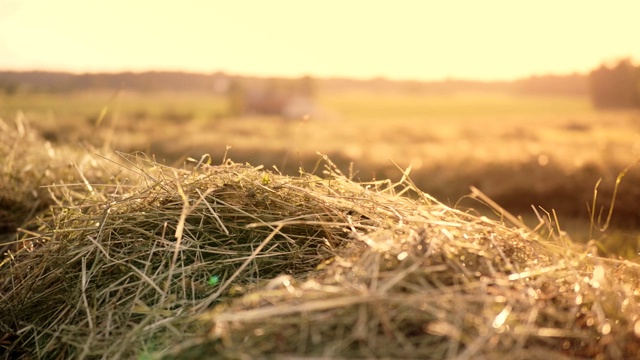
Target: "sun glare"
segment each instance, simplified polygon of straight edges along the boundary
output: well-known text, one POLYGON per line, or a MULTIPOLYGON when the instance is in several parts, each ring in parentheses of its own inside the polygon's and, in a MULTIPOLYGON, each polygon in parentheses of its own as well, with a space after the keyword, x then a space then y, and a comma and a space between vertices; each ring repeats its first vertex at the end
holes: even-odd
POLYGON ((543 1, 527 4, 498 0, 484 2, 460 1, 434 4, 414 1, 395 3, 346 2, 330 1, 314 4, 293 1, 255 2, 243 1, 218 3, 191 1, 178 5, 145 1, 131 2, 120 0, 104 3, 91 3, 75 0, 48 1, 42 0, 28 0, 20 2, 4 2, 0 18, 0 67, 7 69, 46 69, 72 71, 181 70, 202 72, 223 71, 261 75, 298 76, 304 74, 319 76, 375 77, 437 79, 450 77, 483 80, 510 79, 534 74, 584 72, 593 68, 603 61, 623 57, 640 57, 640 51, 635 45, 635 16, 640 10, 640 6, 631 1, 614 1, 607 5, 543 1))

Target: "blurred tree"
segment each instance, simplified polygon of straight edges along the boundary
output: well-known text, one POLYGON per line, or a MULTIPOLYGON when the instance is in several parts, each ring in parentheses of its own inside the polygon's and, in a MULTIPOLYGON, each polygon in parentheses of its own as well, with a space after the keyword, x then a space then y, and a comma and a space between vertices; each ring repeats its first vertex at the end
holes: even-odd
POLYGON ((597 69, 592 71, 589 75, 589 91, 592 102, 596 108, 640 108, 640 67, 636 67, 632 64, 630 59, 622 59, 612 69, 603 64, 597 69))

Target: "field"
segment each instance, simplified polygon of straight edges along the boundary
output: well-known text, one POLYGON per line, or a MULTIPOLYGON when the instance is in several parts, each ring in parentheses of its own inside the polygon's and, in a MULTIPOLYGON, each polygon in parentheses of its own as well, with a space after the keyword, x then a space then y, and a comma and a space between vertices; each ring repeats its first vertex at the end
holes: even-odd
POLYGON ((411 168, 411 178, 419 188, 447 204, 473 208, 485 214, 488 208, 464 196, 471 194, 468 186, 475 186, 508 210, 534 226, 539 220, 532 206, 542 215, 556 211, 563 229, 579 241, 598 240, 602 249, 632 258, 639 248, 640 214, 638 210, 640 169, 632 166, 620 183, 611 221, 605 232, 597 229, 605 224, 618 175, 640 158, 640 114, 632 111, 595 111, 585 98, 516 96, 497 93, 467 93, 444 95, 430 95, 418 93, 347 91, 335 93, 319 92, 317 112, 310 119, 286 121, 275 117, 228 118, 226 99, 199 93, 138 93, 123 91, 50 94, 19 94, 0 97, 0 118, 11 120, 20 114, 53 143, 90 144, 99 148, 112 148, 122 152, 142 151, 162 163, 182 166, 187 158, 199 159, 207 153, 213 163, 221 163, 225 156, 237 162, 275 166, 282 174, 297 175, 300 167, 311 172, 320 157, 316 153, 326 154, 355 180, 399 179, 404 169, 411 168), (593 205, 595 187, 600 179, 593 222, 589 208, 593 205))
POLYGON ((68 94, 17 94, 0 98, 0 357, 8 358, 250 359, 271 356, 276 358, 565 359, 628 359, 640 352, 640 296, 638 292, 638 226, 640 118, 636 112, 595 112, 584 99, 515 97, 497 94, 427 95, 414 93, 320 93, 316 114, 297 121, 268 117, 230 118, 223 99, 202 94, 96 92, 68 94))

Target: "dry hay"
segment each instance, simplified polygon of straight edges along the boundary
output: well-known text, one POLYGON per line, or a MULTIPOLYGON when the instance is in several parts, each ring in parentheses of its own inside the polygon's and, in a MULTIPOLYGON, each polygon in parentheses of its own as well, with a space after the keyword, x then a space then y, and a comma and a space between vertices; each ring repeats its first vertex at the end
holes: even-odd
POLYGON ((53 205, 59 207, 74 207, 86 197, 84 190, 88 186, 102 186, 121 176, 124 169, 115 163, 107 161, 99 154, 103 152, 90 148, 83 151, 76 148, 60 146, 54 147, 32 130, 22 114, 18 114, 14 125, 0 119, 0 256, 8 250, 14 250, 18 244, 15 234, 17 228, 33 231, 34 223, 30 222, 34 216, 53 205))
MULTIPOLYGON (((299 177, 289 177, 257 167, 226 162, 217 167, 199 163, 190 171, 164 167, 144 157, 125 156, 121 166, 104 159, 100 166, 52 170, 47 202, 54 204, 12 235, 16 245, 0 265, 0 332, 3 355, 7 358, 252 358, 276 355, 295 358, 388 358, 455 359, 630 358, 640 347, 640 311, 637 287, 639 268, 636 263, 600 258, 559 236, 544 240, 524 227, 512 227, 447 207, 417 190, 406 176, 397 185, 386 182, 359 184, 348 179, 327 160, 323 178, 302 171, 299 177)), ((56 158, 50 154, 22 148, 29 165, 56 158)), ((19 148, 25 139, 5 124, 5 140, 19 148)), ((20 167, 3 165, 3 177, 20 167)), ((31 187, 14 179, 15 189, 31 187)))

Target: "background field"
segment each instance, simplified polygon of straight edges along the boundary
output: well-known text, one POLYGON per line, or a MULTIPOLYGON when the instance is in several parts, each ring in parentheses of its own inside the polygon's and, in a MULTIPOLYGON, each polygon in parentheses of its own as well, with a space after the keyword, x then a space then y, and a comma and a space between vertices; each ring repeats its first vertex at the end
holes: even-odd
MULTIPOLYGON (((640 114, 636 111, 595 111, 586 98, 505 95, 500 93, 463 93, 440 95, 411 92, 325 91, 319 90, 316 112, 309 119, 289 120, 263 116, 229 117, 226 98, 195 92, 129 92, 21 93, 0 96, 0 117, 7 121, 20 116, 40 130, 47 141, 92 146, 108 146, 124 152, 142 151, 164 163, 181 165, 189 157, 197 159, 208 153, 214 163, 221 163, 225 155, 235 161, 274 166, 284 174, 297 174, 300 166, 311 172, 318 159, 317 151, 328 156, 356 180, 400 179, 403 170, 411 166, 411 177, 419 188, 447 204, 473 208, 484 213, 488 209, 476 201, 467 198, 471 184, 534 227, 537 223, 532 204, 542 213, 557 211, 561 226, 575 239, 589 241, 590 219, 588 208, 592 202, 596 183, 601 177, 595 221, 603 226, 612 197, 616 176, 640 157, 640 114)), ((632 166, 621 181, 611 224, 605 232, 595 230, 590 237, 602 242, 603 249, 626 256, 635 256, 639 246, 640 169, 632 166)))

